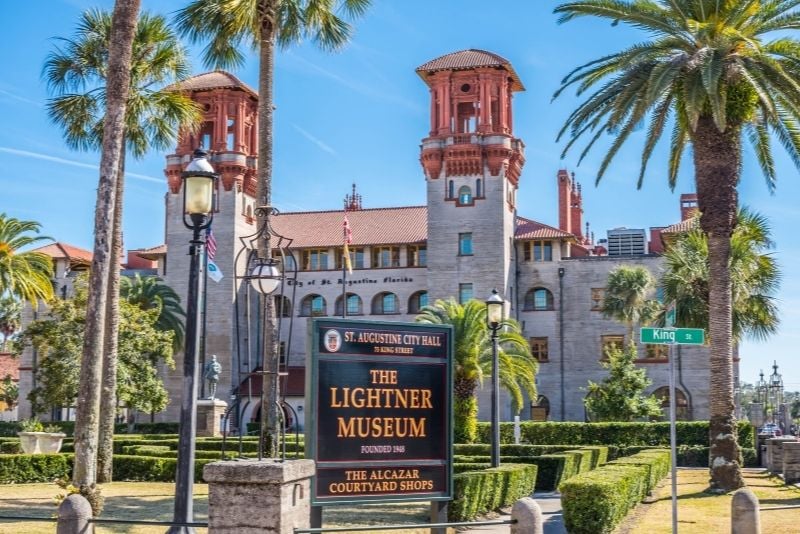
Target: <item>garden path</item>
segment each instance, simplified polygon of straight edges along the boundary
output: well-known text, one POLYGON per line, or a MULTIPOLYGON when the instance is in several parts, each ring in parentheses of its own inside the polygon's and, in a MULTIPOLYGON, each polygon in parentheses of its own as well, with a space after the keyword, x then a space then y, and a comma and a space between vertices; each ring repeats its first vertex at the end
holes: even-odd
MULTIPOLYGON (((540 506, 544 519, 544 534, 566 534, 566 530, 563 523, 560 495, 558 492, 536 492, 532 496, 540 506)), ((461 531, 461 534, 510 534, 510 525, 496 525, 494 526, 476 527, 461 531)), ((497 519, 510 519, 510 514, 504 514, 497 519)))

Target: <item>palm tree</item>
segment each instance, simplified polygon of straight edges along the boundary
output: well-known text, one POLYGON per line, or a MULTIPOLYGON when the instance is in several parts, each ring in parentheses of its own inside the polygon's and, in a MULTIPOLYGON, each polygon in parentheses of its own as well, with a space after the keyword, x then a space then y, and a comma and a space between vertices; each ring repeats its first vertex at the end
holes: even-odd
POLYGON ((0 331, 3 335, 2 351, 6 352, 9 337, 15 333, 20 328, 20 319, 22 308, 22 302, 12 297, 0 297, 0 331))
POLYGON ((51 240, 51 238, 38 235, 41 226, 38 222, 21 220, 8 216, 4 213, 0 213, 0 296, 13 296, 26 300, 35 306, 39 299, 48 300, 53 297, 53 286, 51 280, 53 273, 52 261, 50 257, 40 252, 32 251, 23 252, 22 249, 44 240, 51 240))
MULTIPOLYGON (((151 150, 163 150, 173 145, 180 128, 192 127, 199 119, 200 113, 195 103, 186 95, 163 89, 169 83, 186 78, 190 71, 186 51, 162 15, 140 14, 134 37, 130 83, 123 134, 125 150, 138 159, 151 150)), ((67 145, 76 150, 96 150, 102 142, 104 110, 103 104, 107 91, 108 55, 112 24, 111 13, 98 9, 83 12, 74 39, 59 39, 64 45, 48 56, 43 70, 50 87, 58 95, 47 103, 51 120, 63 128, 67 145)), ((111 437, 115 415, 116 367, 119 321, 119 269, 111 268, 109 278, 104 337, 103 386, 100 429, 99 482, 108 482, 111 477, 111 437)), ((117 183, 113 219, 113 238, 110 265, 119 266, 121 255, 125 155, 123 151, 117 183)))
POLYGON ((598 170, 598 182, 630 134, 649 119, 638 184, 642 183, 649 159, 668 124, 672 128, 668 175, 670 186, 674 187, 683 151, 691 143, 702 230, 707 234, 709 246, 710 405, 711 490, 728 491, 744 485, 738 462, 733 388, 731 282, 729 270, 730 240, 735 225, 743 134, 751 143, 770 189, 774 188, 776 178, 771 145, 773 137, 786 149, 795 165, 800 167, 800 43, 780 31, 797 29, 800 19, 797 0, 750 0, 730 1, 708 0, 586 0, 564 3, 555 9, 561 23, 583 16, 593 16, 643 29, 651 39, 585 64, 567 75, 555 96, 574 85, 579 95, 593 91, 568 118, 559 136, 567 134, 570 139, 564 153, 581 137, 591 136, 581 159, 605 132, 615 138, 598 170))
POLYGON ((636 324, 642 324, 652 322, 659 310, 660 306, 658 302, 648 298, 656 286, 655 280, 651 273, 643 266, 621 265, 610 272, 607 279, 602 308, 603 315, 608 318, 612 318, 625 324, 628 328, 628 338, 635 346, 634 329, 636 324))
MULTIPOLYGON (((738 212, 736 227, 731 238, 730 270, 732 287, 732 333, 734 342, 738 344, 744 336, 760 339, 765 339, 776 332, 779 322, 777 307, 773 296, 779 286, 780 274, 776 261, 766 251, 772 247, 769 224, 763 216, 743 208, 738 212)), ((665 298, 676 303, 676 326, 709 328, 709 249, 707 236, 697 228, 676 237, 669 245, 664 256, 666 269, 661 281, 665 298)))
MULTIPOLYGON (((339 49, 349 41, 352 27, 339 13, 350 19, 360 17, 370 5, 370 0, 192 0, 189 5, 178 11, 176 21, 180 32, 195 43, 209 41, 203 52, 205 64, 213 68, 236 68, 242 66, 245 58, 241 51, 247 45, 259 53, 258 114, 258 173, 257 210, 259 228, 268 222, 271 203, 271 190, 274 98, 273 91, 275 46, 287 47, 308 37, 326 51, 339 49)), ((266 414, 266 428, 269 434, 266 450, 273 457, 277 455, 279 420, 277 409, 277 374, 265 375, 265 394, 261 413, 266 414)), ((271 298, 262 299, 266 320, 264 342, 265 365, 270 369, 278 369, 278 344, 274 338, 276 328, 271 298)), ((259 245, 259 256, 269 258, 271 251, 268 233, 259 245)))
MULTIPOLYGON (((477 419, 478 407, 475 391, 485 375, 492 375, 492 347, 490 331, 486 322, 486 304, 474 299, 462 305, 451 299, 437 301, 431 306, 424 306, 415 320, 420 323, 453 325, 454 330, 452 343, 454 358, 453 384, 454 406, 454 438, 457 443, 469 443, 475 441, 477 434, 477 419)), ((499 350, 499 376, 501 386, 510 393, 514 412, 519 413, 523 404, 523 391, 531 400, 536 398, 535 375, 539 365, 531 354, 530 347, 522 335, 520 325, 512 319, 504 319, 498 336, 499 350)))
POLYGON ((120 296, 128 302, 135 305, 144 310, 158 309, 159 313, 155 326, 159 331, 169 331, 173 333, 173 351, 177 352, 183 344, 185 312, 180 305, 180 298, 176 292, 161 279, 153 276, 143 277, 137 273, 133 278, 121 277, 120 296))

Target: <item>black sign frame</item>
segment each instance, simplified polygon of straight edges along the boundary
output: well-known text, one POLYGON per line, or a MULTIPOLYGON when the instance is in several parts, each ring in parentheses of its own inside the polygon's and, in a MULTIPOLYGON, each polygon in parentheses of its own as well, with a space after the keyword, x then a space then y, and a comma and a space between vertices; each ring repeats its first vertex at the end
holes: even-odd
MULTIPOLYGON (((306 419, 305 454, 316 462, 318 475, 312 479, 311 504, 316 506, 373 502, 445 501, 452 499, 453 423, 452 372, 453 358, 453 326, 327 318, 310 319, 307 354, 305 407, 306 419), (391 450, 363 444, 374 438, 363 436, 361 442, 349 443, 331 432, 331 411, 335 408, 350 415, 350 425, 356 415, 359 423, 366 421, 370 414, 377 415, 382 411, 366 406, 351 407, 347 402, 368 404, 363 389, 358 397, 344 382, 339 389, 337 379, 345 376, 365 378, 365 369, 373 380, 389 366, 393 371, 395 380, 418 388, 396 390, 409 393, 393 400, 394 404, 405 403, 412 408, 429 408, 432 423, 423 441, 409 439, 399 442, 407 434, 419 433, 410 418, 390 417, 377 418, 395 425, 383 428, 383 432, 392 431, 392 436, 379 439, 391 444, 391 450), (328 393, 328 405, 320 407, 323 393, 328 393), (370 447, 371 457, 363 458, 363 447, 370 447), (320 377, 320 367, 326 369, 324 381, 320 377), (348 333, 359 335, 359 339, 348 339, 348 333), (321 381, 329 390, 320 391, 321 381), (359 458, 352 449, 362 450, 359 458)), ((354 432, 353 426, 338 426, 338 432, 354 432)), ((386 394, 381 401, 386 402, 391 391, 372 392, 386 394)), ((365 423, 361 431, 369 428, 365 423)))

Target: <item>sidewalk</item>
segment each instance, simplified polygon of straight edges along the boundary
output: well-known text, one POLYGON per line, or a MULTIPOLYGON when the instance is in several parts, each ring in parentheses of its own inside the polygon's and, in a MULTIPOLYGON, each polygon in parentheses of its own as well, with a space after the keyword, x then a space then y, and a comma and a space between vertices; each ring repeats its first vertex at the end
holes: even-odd
MULTIPOLYGON (((544 534, 566 534, 566 530, 564 527, 561 508, 560 494, 556 492, 536 492, 532 496, 540 506, 544 517, 544 534)), ((461 531, 461 534, 509 534, 510 530, 510 525, 496 525, 494 526, 476 527, 461 531)), ((504 514, 497 519, 510 520, 510 515, 504 514)))

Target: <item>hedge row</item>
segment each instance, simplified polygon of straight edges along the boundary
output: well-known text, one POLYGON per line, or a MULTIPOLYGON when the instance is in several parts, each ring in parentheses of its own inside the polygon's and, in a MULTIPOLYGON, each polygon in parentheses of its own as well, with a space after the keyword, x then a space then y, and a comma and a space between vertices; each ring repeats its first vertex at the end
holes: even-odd
MULTIPOLYGON (((173 458, 164 458, 145 456, 135 456, 117 454, 113 455, 113 467, 114 479, 118 481, 144 481, 175 482, 177 459, 173 458)), ((213 459, 195 459, 195 482, 202 482, 202 472, 205 465, 214 461, 213 459)))
POLYGON ((512 504, 517 500, 532 493, 537 476, 537 467, 533 465, 508 464, 495 468, 461 473, 453 476, 454 492, 453 499, 448 507, 448 517, 450 521, 466 521, 487 513, 512 504))
MULTIPOLYGON (((142 434, 177 434, 179 430, 179 423, 175 422, 159 422, 157 423, 138 423, 134 425, 134 432, 142 434)), ((10 437, 15 436, 21 430, 19 422, 0 422, 0 436, 6 436, 10 437)), ((55 422, 44 422, 45 425, 54 425, 60 427, 63 432, 70 436, 74 434, 74 421, 57 421, 55 422)), ((126 434, 128 430, 128 423, 115 424, 115 434, 126 434)))
POLYGON ((670 452, 662 449, 644 451, 629 457, 613 461, 598 469, 572 478, 559 485, 565 526, 570 534, 604 534, 612 532, 629 511, 648 494, 659 480, 666 476, 670 468, 670 452))
POLYGON ((72 461, 71 456, 59 454, 13 454, 0 456, 0 483, 20 483, 49 482, 61 478, 69 478, 71 470, 72 461))
MULTIPOLYGON (((567 443, 578 445, 655 446, 669 446, 669 422, 647 423, 593 423, 571 422, 524 422, 520 424, 522 442, 540 445, 557 445, 567 443)), ((680 443, 687 445, 707 445, 709 441, 709 423, 705 421, 695 421, 689 422, 679 421, 676 425, 677 438, 680 443)), ((742 448, 755 448, 755 433, 751 423, 740 421, 738 425, 738 442, 742 448)), ((514 443, 513 431, 514 423, 501 423, 501 443, 514 443)), ((480 443, 489 443, 490 423, 479 423, 478 427, 480 443)))

